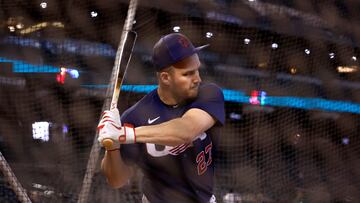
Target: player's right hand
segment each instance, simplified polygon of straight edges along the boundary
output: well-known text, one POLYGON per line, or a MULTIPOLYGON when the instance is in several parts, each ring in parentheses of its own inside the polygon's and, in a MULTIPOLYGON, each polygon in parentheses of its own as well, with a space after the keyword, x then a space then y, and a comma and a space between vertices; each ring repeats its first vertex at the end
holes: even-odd
POLYGON ((109 111, 104 111, 101 119, 99 123, 97 128, 99 132, 99 135, 98 140, 101 146, 104 146, 103 141, 108 139, 112 140, 112 145, 110 146, 106 146, 106 150, 110 151, 113 150, 119 149, 120 147, 119 139, 118 138, 123 132, 120 120, 120 116, 119 112, 117 108, 116 108, 109 111))

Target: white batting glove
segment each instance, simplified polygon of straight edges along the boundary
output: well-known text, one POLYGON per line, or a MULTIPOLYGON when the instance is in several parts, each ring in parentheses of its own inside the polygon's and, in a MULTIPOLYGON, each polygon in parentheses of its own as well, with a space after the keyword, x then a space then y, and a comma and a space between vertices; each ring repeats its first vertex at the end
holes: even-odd
POLYGON ((100 121, 98 126, 99 134, 98 140, 103 147, 103 141, 107 139, 108 139, 112 140, 113 144, 111 147, 107 147, 107 150, 115 150, 120 148, 120 144, 125 144, 136 143, 135 130, 132 126, 126 124, 123 126, 121 126, 120 117, 119 112, 117 108, 114 109, 109 111, 104 111, 103 115, 100 121))

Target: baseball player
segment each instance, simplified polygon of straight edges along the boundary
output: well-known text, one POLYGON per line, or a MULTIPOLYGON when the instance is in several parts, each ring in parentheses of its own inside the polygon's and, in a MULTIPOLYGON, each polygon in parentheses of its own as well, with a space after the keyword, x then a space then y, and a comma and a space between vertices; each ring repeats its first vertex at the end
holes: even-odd
POLYGON ((101 164, 101 168, 109 184, 116 189, 126 184, 133 173, 133 166, 137 165, 142 171, 144 175, 142 182, 143 202, 158 203, 212 203, 216 202, 213 192, 214 165, 213 161, 214 145, 211 138, 216 135, 216 129, 225 123, 224 97, 222 91, 217 85, 210 83, 206 84, 202 83, 199 73, 200 61, 197 53, 206 46, 195 48, 186 36, 178 33, 173 33, 162 37, 155 45, 153 51, 153 59, 156 69, 158 81, 158 88, 150 92, 134 105, 123 113, 120 120, 120 116, 118 110, 105 111, 98 126, 100 144, 105 139, 112 139, 114 143, 111 147, 107 148, 101 164))

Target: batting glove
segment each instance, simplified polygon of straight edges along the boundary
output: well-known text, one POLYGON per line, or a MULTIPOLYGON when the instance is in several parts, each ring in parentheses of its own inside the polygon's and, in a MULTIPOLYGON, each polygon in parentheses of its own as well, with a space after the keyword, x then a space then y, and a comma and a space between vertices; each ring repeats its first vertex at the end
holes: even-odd
POLYGON ((102 144, 104 140, 108 139, 112 140, 113 144, 110 148, 107 148, 107 150, 115 150, 120 148, 120 144, 126 144, 135 143, 136 141, 135 131, 134 127, 128 124, 121 126, 120 117, 120 116, 119 112, 117 108, 114 109, 109 111, 104 111, 103 115, 100 121, 98 126, 99 134, 98 140, 103 147, 103 144, 102 144))

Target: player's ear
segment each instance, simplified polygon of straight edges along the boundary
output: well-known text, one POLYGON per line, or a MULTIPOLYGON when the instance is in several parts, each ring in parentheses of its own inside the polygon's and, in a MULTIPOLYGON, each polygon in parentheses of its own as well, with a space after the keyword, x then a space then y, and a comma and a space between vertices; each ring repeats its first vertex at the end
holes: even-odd
POLYGON ((169 85, 170 83, 170 75, 167 71, 163 71, 159 73, 159 78, 162 83, 166 85, 169 85))
POLYGON ((158 73, 160 81, 164 84, 167 85, 169 85, 171 80, 171 71, 170 69, 172 68, 168 67, 170 68, 165 69, 162 71, 158 73))

